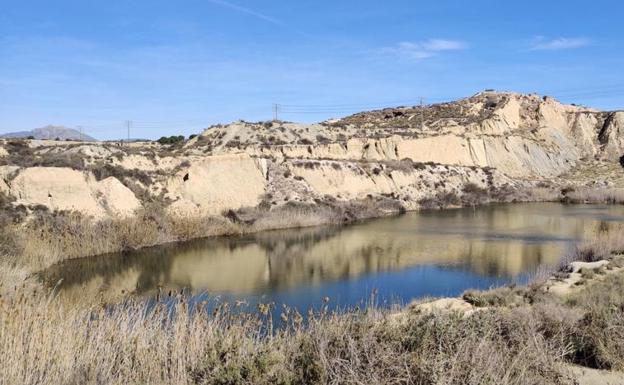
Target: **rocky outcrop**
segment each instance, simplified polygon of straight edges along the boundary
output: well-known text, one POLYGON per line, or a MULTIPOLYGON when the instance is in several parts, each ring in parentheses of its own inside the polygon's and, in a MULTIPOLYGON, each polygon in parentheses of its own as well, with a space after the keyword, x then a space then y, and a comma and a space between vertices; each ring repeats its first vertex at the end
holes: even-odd
POLYGON ((204 132, 201 137, 205 140, 192 143, 191 147, 209 143, 220 143, 209 149, 214 153, 233 153, 244 151, 256 157, 378 161, 410 159, 416 162, 431 162, 448 165, 486 167, 494 168, 514 178, 551 178, 565 173, 583 159, 596 158, 615 162, 624 152, 624 143, 620 133, 623 113, 605 113, 578 106, 564 105, 551 98, 509 93, 491 93, 485 92, 457 102, 428 107, 421 112, 418 107, 390 109, 359 114, 339 120, 311 126, 282 123, 255 124, 238 122, 234 125, 214 127, 204 132))
POLYGON ((602 158, 612 161, 618 161, 624 155, 622 151, 624 147, 624 112, 616 112, 608 114, 599 135, 599 140, 602 146, 602 158))
MULTIPOLYGON (((311 196, 330 196, 342 200, 353 200, 362 199, 373 196, 390 196, 400 201, 405 208, 411 210, 417 209, 421 200, 431 196, 439 191, 451 192, 461 194, 462 187, 469 183, 482 188, 495 188, 512 181, 493 171, 467 167, 426 165, 413 164, 409 162, 391 163, 379 163, 375 162, 361 164, 356 162, 314 161, 287 161, 282 164, 294 175, 293 179, 298 180, 312 191, 311 196)), ((297 197, 299 201, 306 198, 297 197)), ((291 193, 290 198, 294 199, 291 193)))
POLYGON ((219 214, 227 210, 258 205, 266 187, 266 181, 262 164, 266 161, 253 159, 247 154, 233 154, 208 157, 192 163, 187 167, 183 168, 166 181, 166 197, 174 202, 170 206, 171 212, 181 215, 210 215, 219 214))
POLYGON ((551 143, 544 143, 537 140, 515 136, 500 137, 486 136, 475 138, 447 134, 413 139, 396 136, 380 139, 351 139, 344 144, 308 145, 286 145, 278 148, 262 147, 251 147, 246 150, 259 157, 347 160, 384 161, 407 159, 423 163, 431 162, 439 164, 458 166, 495 168, 511 177, 549 177, 559 175, 569 170, 579 158, 582 152, 570 141, 553 139, 551 143))
POLYGON ((140 203, 132 191, 115 178, 111 177, 98 181, 90 174, 68 168, 46 167, 34 167, 21 170, 4 166, 2 174, 6 175, 10 172, 14 173, 12 179, 4 181, 4 190, 16 199, 16 203, 28 206, 41 205, 53 210, 63 210, 78 211, 86 215, 101 218, 108 216, 119 217, 131 216, 140 207, 140 203))
POLYGON ((551 98, 511 93, 484 92, 465 99, 436 105, 393 108, 367 112, 317 124, 300 124, 277 121, 260 123, 239 122, 211 127, 182 146, 163 146, 153 143, 135 143, 127 145, 27 141, 25 146, 0 141, 0 160, 5 164, 0 189, 25 205, 44 205, 50 209, 75 210, 97 217, 130 215, 146 201, 158 201, 178 216, 220 215, 225 211, 257 206, 278 207, 293 202, 313 204, 330 198, 339 201, 370 199, 392 199, 405 209, 418 209, 422 201, 442 192, 461 196, 467 184, 490 191, 534 184, 540 181, 554 183, 563 175, 570 175, 574 170, 587 169, 590 162, 617 162, 624 153, 624 112, 607 113, 572 105, 564 105, 551 98))

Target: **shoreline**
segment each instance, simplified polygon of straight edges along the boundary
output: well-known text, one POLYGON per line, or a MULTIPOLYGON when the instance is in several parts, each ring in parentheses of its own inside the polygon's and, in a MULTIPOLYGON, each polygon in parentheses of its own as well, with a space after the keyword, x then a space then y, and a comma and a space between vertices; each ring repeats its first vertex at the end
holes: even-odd
MULTIPOLYGON (((471 206, 440 207, 433 209, 424 209, 405 211, 395 207, 394 211, 381 211, 378 206, 363 205, 362 202, 349 202, 340 207, 322 206, 295 206, 293 211, 285 211, 283 207, 264 212, 257 209, 240 210, 232 215, 228 213, 221 217, 184 220, 186 226, 192 229, 175 238, 162 238, 159 232, 147 232, 153 242, 148 243, 141 233, 136 234, 134 244, 124 241, 120 244, 108 241, 120 242, 115 236, 122 228, 130 237, 134 231, 146 229, 145 222, 132 218, 117 224, 109 220, 104 227, 98 227, 100 222, 94 223, 81 217, 74 218, 68 224, 62 216, 61 228, 56 227, 57 222, 45 223, 48 227, 46 231, 39 227, 30 228, 37 234, 47 234, 48 239, 43 239, 45 248, 41 248, 36 242, 28 242, 35 255, 30 257, 22 255, 9 256, 0 267, 0 275, 8 282, 23 282, 35 278, 44 270, 65 261, 126 252, 132 252, 167 245, 174 246, 185 242, 216 237, 237 237, 265 232, 319 226, 348 226, 364 221, 415 212, 465 209, 471 206), (97 246, 91 251, 102 251, 97 253, 84 253, 83 243, 97 246), (74 231, 75 237, 67 240, 62 238, 67 228, 74 231), (287 221, 272 222, 273 217, 291 215, 287 221), (354 208, 365 207, 359 217, 353 214, 354 208), (51 242, 52 238, 65 241, 55 245, 51 242), (249 218, 255 217, 254 221, 249 224, 249 218), (73 251, 81 254, 71 254, 66 251, 73 251), (110 247, 116 244, 124 247, 110 247), (343 220, 348 213, 348 221, 343 220), (264 217, 257 214, 270 214, 264 217), (105 247, 97 249, 103 243, 105 247), (201 232, 198 236, 198 228, 201 232)), ((506 201, 487 201, 478 205, 470 205, 474 208, 498 205, 524 203, 596 204, 610 205, 622 203, 604 197, 612 194, 612 190, 598 189, 599 194, 594 193, 592 201, 584 200, 580 203, 569 203, 574 201, 567 196, 563 195, 557 199, 543 200, 529 199, 506 201)), ((151 219, 148 224, 154 223, 151 219)))
MULTIPOLYGON (((547 266, 556 266, 560 256, 600 231, 598 224, 603 212, 618 216, 622 212, 620 207, 599 205, 585 208, 556 203, 500 204, 496 203, 474 210, 470 208, 454 209, 448 212, 408 213, 404 216, 363 221, 349 228, 334 225, 295 230, 276 230, 240 236, 226 236, 154 247, 135 252, 115 254, 64 262, 41 272, 47 283, 53 285, 64 276, 71 296, 75 298, 80 286, 95 289, 92 284, 102 279, 116 284, 102 288, 107 297, 116 298, 121 288, 130 293, 136 292, 142 297, 156 290, 156 286, 131 277, 128 273, 154 276, 164 290, 191 289, 195 294, 206 290, 213 294, 222 293, 229 298, 254 299, 256 293, 269 293, 264 289, 270 280, 272 289, 269 297, 277 297, 276 302, 297 303, 305 309, 317 298, 287 295, 287 299, 281 299, 283 288, 305 288, 312 283, 331 286, 333 282, 346 282, 342 271, 349 271, 348 286, 358 285, 372 275, 376 281, 392 273, 407 286, 392 299, 385 290, 387 278, 374 285, 380 289, 380 298, 403 304, 424 296, 457 295, 463 290, 477 288, 482 290, 514 283, 523 285, 547 266), (528 226, 543 214, 555 221, 564 220, 561 225, 569 229, 583 223, 583 236, 567 230, 562 232, 550 226, 530 228, 495 246, 479 240, 510 231, 518 226, 528 226), (476 240, 457 241, 457 247, 447 253, 445 246, 447 230, 471 233, 470 226, 488 218, 493 221, 476 240), (409 271, 418 271, 423 268, 448 283, 450 290, 430 289, 422 283, 409 284, 409 271), (247 269, 253 278, 246 284, 218 283, 222 277, 238 277, 237 269, 247 269), (361 251, 380 246, 376 258, 366 258, 361 251), (521 245, 532 240, 541 243, 519 254, 521 245), (566 220, 569 215, 591 216, 588 223, 582 219, 566 220), (462 275, 472 280, 472 284, 461 284, 456 279, 462 275), (477 250, 468 260, 463 255, 472 249, 477 250), (441 265, 452 267, 436 272, 435 267, 441 265), (312 272, 323 272, 323 279, 312 279, 318 275, 312 272), (399 253, 404 256, 398 261, 391 256, 399 253), (428 229, 440 229, 433 235, 428 235, 428 229), (539 232, 543 227, 544 237, 539 232)), ((354 305, 360 298, 341 299, 341 307, 354 305)), ((614 232, 622 226, 614 224, 607 229, 614 232)), ((359 285, 365 298, 369 289, 359 285)))
MULTIPOLYGON (((46 268, 65 261, 114 254, 140 251, 148 249, 206 239, 221 238, 219 237, 234 238, 241 237, 261 233, 294 229, 331 226, 342 227, 352 226, 356 224, 378 219, 396 217, 412 213, 431 212, 431 213, 445 211, 468 209, 474 210, 490 206, 501 205, 552 203, 566 205, 615 205, 622 204, 619 202, 615 203, 602 201, 590 202, 570 202, 563 198, 559 200, 534 200, 512 201, 492 201, 477 205, 453 206, 434 208, 422 208, 411 210, 399 210, 381 213, 374 216, 366 216, 359 218, 354 218, 344 222, 330 220, 323 222, 316 221, 314 217, 307 218, 311 223, 300 223, 292 225, 259 228, 255 228, 251 225, 244 224, 232 232, 226 230, 224 232, 205 235, 201 235, 183 239, 174 239, 156 243, 140 245, 139 247, 115 250, 97 254, 90 254, 63 259, 45 267, 46 268)), ((222 220, 222 217, 206 217, 202 218, 186 218, 192 221, 217 219, 222 220)), ((270 219, 273 215, 269 215, 258 219, 270 219)), ((306 218, 301 218, 302 222, 306 222, 306 218)), ((230 225, 242 225, 235 222, 230 225)), ((347 202, 348 205, 354 202, 347 202)))
MULTIPOLYGON (((89 378, 106 378, 108 383, 193 383, 204 381, 211 383, 325 383, 337 379, 374 383, 381 378, 399 381, 407 375, 419 382, 445 379, 446 383, 460 383, 471 373, 488 373, 489 383, 541 383, 572 384, 581 377, 624 379, 621 331, 623 319, 618 316, 624 287, 624 255, 610 254, 609 266, 593 266, 591 273, 582 266, 573 274, 594 275, 563 296, 555 296, 541 284, 464 292, 461 299, 449 298, 408 305, 398 312, 374 307, 341 314, 320 310, 305 324, 297 310, 285 308, 281 316, 287 327, 263 330, 270 308, 259 306, 256 312, 237 315, 231 307, 223 306, 210 311, 190 311, 184 296, 174 296, 173 314, 168 306, 158 306, 146 313, 144 304, 130 302, 124 307, 107 309, 96 303, 66 308, 54 297, 22 293, 13 299, 5 297, 0 316, 11 338, 0 339, 1 348, 16 353, 20 360, 13 360, 6 355, 0 361, 4 377, 19 383, 24 373, 61 379, 82 378, 84 383, 91 383, 89 378), (48 337, 31 341, 25 351, 23 342, 28 335, 43 335, 48 337), (184 363, 179 370, 170 370, 171 359, 184 363), (451 371, 446 365, 451 359, 454 364, 451 371), (612 327, 603 329, 602 319, 612 327), (203 360, 214 356, 228 359, 203 360), (103 362, 94 358, 111 357, 103 362), (27 366, 29 371, 18 369, 27 366)), ((608 239, 597 239, 589 245, 597 249, 609 244, 620 249, 624 244, 624 237, 620 233, 608 239)), ((583 251, 574 256, 588 256, 583 251)))

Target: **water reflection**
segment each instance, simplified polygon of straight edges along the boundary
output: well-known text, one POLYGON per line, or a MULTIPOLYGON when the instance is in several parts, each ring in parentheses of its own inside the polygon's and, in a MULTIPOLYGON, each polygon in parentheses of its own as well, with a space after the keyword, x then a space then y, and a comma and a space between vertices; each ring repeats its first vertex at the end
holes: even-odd
POLYGON ((551 264, 575 242, 601 231, 610 231, 624 222, 624 209, 619 206, 569 206, 557 204, 492 205, 484 208, 411 213, 398 217, 379 219, 347 227, 322 227, 268 232, 237 238, 215 238, 142 250, 137 252, 103 256, 66 262, 53 267, 42 273, 45 280, 51 284, 63 280, 59 287, 63 296, 71 300, 100 297, 111 301, 123 291, 152 296, 158 287, 177 289, 188 288, 196 292, 207 292, 234 298, 260 298, 304 305, 327 294, 342 298, 344 304, 355 303, 369 294, 365 291, 377 288, 386 295, 404 299, 421 295, 453 295, 468 287, 482 287, 522 279, 541 264, 551 264))

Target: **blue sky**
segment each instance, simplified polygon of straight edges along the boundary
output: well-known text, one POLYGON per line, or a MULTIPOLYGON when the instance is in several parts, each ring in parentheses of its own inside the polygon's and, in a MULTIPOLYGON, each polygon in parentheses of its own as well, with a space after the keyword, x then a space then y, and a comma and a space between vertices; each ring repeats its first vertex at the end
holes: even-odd
POLYGON ((211 124, 242 119, 254 121, 271 119, 273 103, 304 106, 283 109, 282 119, 309 122, 378 107, 418 103, 420 96, 431 102, 466 96, 487 88, 551 94, 563 100, 608 109, 624 109, 624 22, 624 3, 616 1, 426 1, 335 1, 196 0, 20 1, 0 0, 0 132, 30 129, 48 124, 84 127, 86 131, 103 140, 125 136, 124 120, 133 120, 132 136, 153 138, 168 134, 191 134, 211 124))

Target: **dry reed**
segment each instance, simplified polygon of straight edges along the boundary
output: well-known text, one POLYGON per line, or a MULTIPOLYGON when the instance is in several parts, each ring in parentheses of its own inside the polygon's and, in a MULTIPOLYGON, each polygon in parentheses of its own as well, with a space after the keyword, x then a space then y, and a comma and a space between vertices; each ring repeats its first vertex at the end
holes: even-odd
MULTIPOLYGON (((0 384, 241 384, 573 384, 562 364, 568 362, 609 369, 624 369, 624 276, 620 274, 593 285, 587 285, 565 305, 538 294, 531 287, 467 293, 465 297, 477 305, 488 307, 468 317, 455 313, 426 314, 404 309, 398 322, 395 314, 372 307, 362 311, 348 311, 342 314, 315 313, 306 324, 297 312, 285 311, 283 316, 288 327, 267 333, 268 304, 255 312, 232 311, 225 303, 209 307, 190 308, 185 297, 177 297, 156 305, 131 300, 119 305, 69 305, 49 294, 17 287, 12 295, 2 295, 0 308, 0 384)), ((581 245, 571 258, 587 260, 601 259, 624 250, 624 236, 613 232, 581 245)), ((23 269, 0 270, 0 275, 7 276, 24 277, 23 269)), ((213 228, 214 222, 196 224, 199 228, 213 228)), ((74 223, 69 228, 81 235, 82 228, 74 223)), ((72 243, 60 243, 57 247, 66 247, 72 243)))
POLYGON ((233 312, 222 304, 211 311, 189 309, 183 298, 174 299, 175 305, 160 303, 154 307, 132 302, 112 307, 64 307, 56 299, 43 296, 20 295, 3 302, 0 308, 0 323, 3 327, 0 337, 0 384, 233 384, 526 384, 565 384, 572 383, 561 367, 562 359, 570 353, 568 347, 543 335, 542 329, 555 336, 563 332, 562 325, 553 324, 533 308, 503 309, 482 312, 466 319, 458 314, 429 314, 407 313, 405 322, 392 322, 387 312, 375 308, 343 314, 316 313, 305 326, 294 313, 288 313, 289 327, 266 334, 265 308, 254 314, 233 312))

